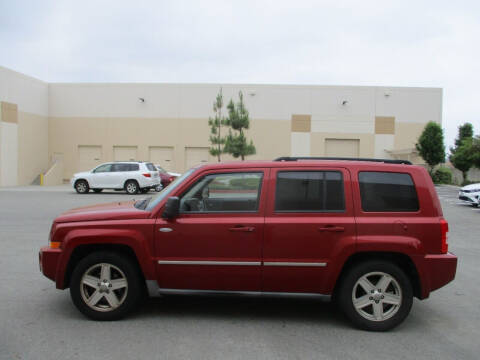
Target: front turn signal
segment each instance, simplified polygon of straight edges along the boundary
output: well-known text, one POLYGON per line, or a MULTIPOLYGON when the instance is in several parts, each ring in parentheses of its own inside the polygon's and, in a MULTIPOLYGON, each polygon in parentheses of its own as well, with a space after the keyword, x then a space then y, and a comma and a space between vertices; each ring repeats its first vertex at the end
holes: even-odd
POLYGON ((50 244, 50 248, 56 249, 60 248, 60 244, 62 243, 58 242, 55 242, 51 241, 50 244))

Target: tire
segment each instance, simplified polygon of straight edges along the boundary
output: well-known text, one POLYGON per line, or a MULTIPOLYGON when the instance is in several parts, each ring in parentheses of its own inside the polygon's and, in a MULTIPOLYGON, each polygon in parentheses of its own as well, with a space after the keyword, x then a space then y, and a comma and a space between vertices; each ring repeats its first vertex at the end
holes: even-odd
POLYGON ((103 189, 94 189, 92 190, 96 193, 101 193, 103 189))
POLYGON ((88 182, 85 180, 77 180, 75 184, 75 189, 77 193, 82 194, 88 193, 90 188, 88 182))
POLYGON ((409 314, 413 301, 413 292, 410 280, 400 268, 391 262, 378 260, 360 263, 349 270, 343 279, 339 289, 338 298, 340 307, 348 319, 352 321, 358 328, 370 331, 387 331, 399 325, 409 314))
POLYGON ((139 270, 129 258, 113 252, 95 252, 82 259, 77 265, 73 271, 70 283, 70 292, 71 298, 78 310, 90 319, 102 321, 110 321, 117 320, 122 318, 135 309, 142 297, 143 291, 139 270), (87 304, 90 299, 92 304, 87 304), (116 289, 111 289, 114 287, 119 287, 116 289))
POLYGON ((139 192, 139 188, 140 189, 138 184, 137 181, 133 180, 128 180, 125 184, 125 191, 129 194, 131 195, 136 194, 139 192))

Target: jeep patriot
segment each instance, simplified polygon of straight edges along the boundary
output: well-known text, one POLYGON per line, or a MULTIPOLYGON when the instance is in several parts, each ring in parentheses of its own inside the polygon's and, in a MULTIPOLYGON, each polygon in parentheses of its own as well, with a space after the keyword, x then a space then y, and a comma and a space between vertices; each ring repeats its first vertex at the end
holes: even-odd
POLYGON ((138 305, 144 294, 159 296, 171 294, 223 294, 328 296, 338 303, 345 315, 359 328, 376 331, 385 331, 401 323, 410 311, 414 297, 425 300, 432 291, 445 285, 455 278, 457 257, 448 252, 447 236, 448 228, 432 180, 424 168, 404 161, 368 159, 280 158, 275 161, 253 161, 207 164, 190 169, 155 196, 143 199, 84 207, 65 212, 53 221, 48 246, 41 248, 39 255, 40 268, 44 275, 55 282, 58 289, 69 288, 73 303, 87 317, 97 320, 114 320, 124 317, 138 305))

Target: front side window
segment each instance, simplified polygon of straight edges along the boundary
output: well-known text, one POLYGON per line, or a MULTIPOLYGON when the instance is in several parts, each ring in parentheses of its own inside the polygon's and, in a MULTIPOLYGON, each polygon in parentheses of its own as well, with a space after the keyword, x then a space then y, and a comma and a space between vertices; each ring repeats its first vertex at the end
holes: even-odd
POLYGON ((105 164, 98 167, 94 170, 94 173, 103 173, 112 171, 112 164, 105 164))
POLYGON ((359 172, 359 180, 362 209, 366 212, 415 212, 419 210, 419 204, 415 186, 411 177, 409 174, 388 172, 359 172))
POLYGON ((230 173, 226 174, 212 174, 203 177, 199 180, 182 196, 180 204, 180 212, 185 213, 214 212, 256 212, 258 209, 261 185, 263 176, 263 173, 230 173))
POLYGON ((344 186, 342 173, 338 171, 282 171, 277 173, 275 208, 275 212, 341 212, 345 210, 344 197, 344 186))

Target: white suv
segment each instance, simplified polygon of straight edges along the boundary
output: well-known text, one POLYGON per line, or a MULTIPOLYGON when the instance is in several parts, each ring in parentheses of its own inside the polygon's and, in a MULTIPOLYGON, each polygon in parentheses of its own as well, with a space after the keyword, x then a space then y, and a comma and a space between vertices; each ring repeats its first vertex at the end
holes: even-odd
POLYGON ((480 202, 480 183, 474 183, 476 184, 472 184, 462 187, 459 192, 459 199, 468 203, 475 207, 479 206, 480 202))
POLYGON ((72 185, 78 193, 88 193, 90 189, 97 193, 101 192, 104 189, 124 190, 129 194, 135 194, 141 191, 145 193, 151 189, 161 191, 161 183, 159 174, 154 165, 150 163, 140 162, 115 162, 102 164, 90 171, 86 172, 76 173, 71 180, 72 185))

